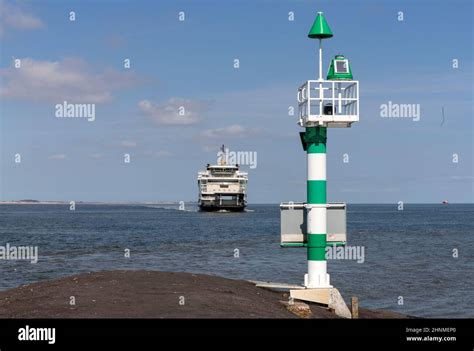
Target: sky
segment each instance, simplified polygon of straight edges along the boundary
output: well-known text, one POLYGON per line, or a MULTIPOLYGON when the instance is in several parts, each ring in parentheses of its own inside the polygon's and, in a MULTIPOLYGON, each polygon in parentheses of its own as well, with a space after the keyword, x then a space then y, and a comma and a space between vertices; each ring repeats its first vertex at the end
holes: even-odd
POLYGON ((349 59, 354 78, 360 82, 360 121, 348 128, 328 129, 327 168, 328 200, 352 203, 439 203, 443 201, 472 203, 474 198, 473 125, 473 6, 471 1, 192 1, 61 1, 57 0, 29 1, 0 0, 0 201, 27 199, 78 201, 196 201, 198 193, 196 177, 207 163, 215 163, 220 146, 257 155, 257 167, 241 166, 249 175, 248 203, 278 203, 284 201, 304 201, 306 196, 306 155, 301 146, 296 116, 289 115, 290 107, 297 108, 296 90, 304 81, 318 78, 317 41, 308 38, 307 34, 318 11, 323 11, 335 37, 323 41, 323 69, 326 73, 331 58, 340 52, 349 59), (395 104, 420 104, 420 118, 383 118, 380 109, 390 101, 395 104), (86 104, 95 108, 94 119, 56 117, 57 105, 65 103, 86 104))

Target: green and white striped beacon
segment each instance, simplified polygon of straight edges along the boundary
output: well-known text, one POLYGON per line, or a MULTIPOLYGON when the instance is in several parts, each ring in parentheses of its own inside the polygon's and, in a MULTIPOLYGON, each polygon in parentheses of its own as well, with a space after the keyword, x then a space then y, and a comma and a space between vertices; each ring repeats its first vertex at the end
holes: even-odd
MULTIPOLYGON (((353 80, 349 60, 339 54, 331 62, 327 78, 323 80, 322 73, 322 41, 333 36, 332 32, 322 12, 318 12, 315 20, 308 35, 309 39, 319 39, 319 78, 315 80, 308 80, 298 88, 299 125, 306 130, 300 133, 303 148, 307 153, 307 201, 305 205, 306 217, 306 240, 303 244, 307 249, 308 270, 304 280, 305 287, 309 289, 332 288, 327 270, 326 249, 328 242, 327 209, 326 158, 327 128, 332 127, 349 127, 355 122, 359 121, 359 81, 353 80)), ((329 244, 336 242, 330 238, 329 244)))
MULTIPOLYGON (((308 288, 318 288, 331 287, 330 282, 330 277, 327 271, 326 251, 327 239, 327 200, 326 191, 327 187, 326 182, 326 150, 327 130, 327 126, 306 126, 304 141, 306 143, 307 159, 307 250, 308 272, 305 276, 305 286, 308 288)), ((323 81, 322 74, 322 40, 330 38, 333 36, 332 32, 322 12, 319 11, 307 37, 319 40, 319 81, 323 81)), ((322 90, 322 83, 319 88, 322 90)))

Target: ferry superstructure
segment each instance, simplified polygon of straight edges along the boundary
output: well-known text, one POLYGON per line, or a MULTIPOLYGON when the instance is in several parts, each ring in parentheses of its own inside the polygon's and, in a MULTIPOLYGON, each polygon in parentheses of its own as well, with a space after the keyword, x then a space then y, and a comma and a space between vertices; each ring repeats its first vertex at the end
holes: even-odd
POLYGON ((246 206, 246 200, 248 177, 248 173, 240 171, 239 165, 227 165, 225 161, 221 161, 219 165, 213 165, 207 164, 206 170, 199 172, 198 175, 199 198, 198 203, 201 210, 206 211, 243 211, 246 206))

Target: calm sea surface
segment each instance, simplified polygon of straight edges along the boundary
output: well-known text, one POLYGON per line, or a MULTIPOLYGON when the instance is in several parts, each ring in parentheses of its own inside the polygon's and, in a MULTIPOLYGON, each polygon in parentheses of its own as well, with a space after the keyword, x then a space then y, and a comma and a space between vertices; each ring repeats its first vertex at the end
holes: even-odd
MULTIPOLYGON (((262 280, 301 284, 306 268, 306 251, 302 248, 279 248, 279 205, 250 205, 247 213, 201 213, 191 205, 186 205, 186 211, 181 211, 176 207, 129 205, 79 205, 71 212, 68 205, 0 205, 0 244, 38 246, 39 260, 36 264, 25 261, 0 260, 0 291, 24 284, 90 271, 125 269, 140 269, 205 273, 240 279, 262 280), (124 258, 124 249, 130 249, 130 258, 124 258), (239 258, 233 257, 238 248, 239 258)), ((359 264, 354 260, 333 260, 328 263, 332 284, 340 289, 347 303, 351 296, 358 296, 361 307, 380 308, 425 317, 474 317, 474 205, 406 205, 403 211, 398 211, 396 205, 352 205, 348 204, 348 245, 364 246, 365 261, 359 264), (458 249, 459 258, 453 258, 453 249, 458 249)))

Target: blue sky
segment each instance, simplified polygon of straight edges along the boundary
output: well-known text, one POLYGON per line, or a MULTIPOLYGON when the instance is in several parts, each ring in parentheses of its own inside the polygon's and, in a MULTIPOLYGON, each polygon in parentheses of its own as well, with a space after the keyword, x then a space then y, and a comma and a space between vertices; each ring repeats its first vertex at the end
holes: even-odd
POLYGON ((334 54, 343 53, 350 60, 354 78, 360 81, 361 101, 360 121, 349 129, 331 129, 328 133, 328 200, 364 203, 428 202, 473 202, 473 166, 472 3, 468 1, 82 1, 1 1, 0 30, 1 165, 0 200, 15 200, 29 198, 49 200, 106 201, 188 201, 197 199, 196 173, 207 163, 216 163, 218 149, 223 142, 230 150, 257 152, 257 168, 249 170, 249 203, 272 203, 305 200, 306 156, 300 145, 296 117, 288 116, 288 106, 296 106, 296 88, 306 80, 317 78, 316 41, 306 38, 317 11, 323 11, 335 36, 324 42, 324 72, 334 54), (96 104, 96 120, 55 118, 55 105, 64 101, 96 104), (380 105, 389 102, 421 105, 421 119, 417 123, 408 118, 381 118, 380 105), (186 114, 181 120, 176 111, 179 106, 186 107, 186 114), (123 163, 124 153, 131 154, 131 163, 123 163), (14 59, 21 59, 22 68, 13 67, 14 59), (123 68, 124 59, 130 59, 131 69, 123 68), (69 21, 69 11, 75 11, 76 21, 69 21), (179 11, 184 11, 185 21, 178 20, 179 11), (294 21, 287 20, 289 11, 294 12, 294 21), (342 162, 344 153, 349 154, 349 163, 342 162), (240 60, 240 68, 234 69, 234 59, 240 60), (16 153, 21 154, 21 163, 15 163, 16 153), (457 154, 460 162, 452 163, 453 154, 457 154), (403 11, 403 21, 398 21, 398 11, 403 11), (454 58, 459 61, 458 69, 452 66, 454 58), (445 120, 442 124, 442 106, 445 112, 445 120))

